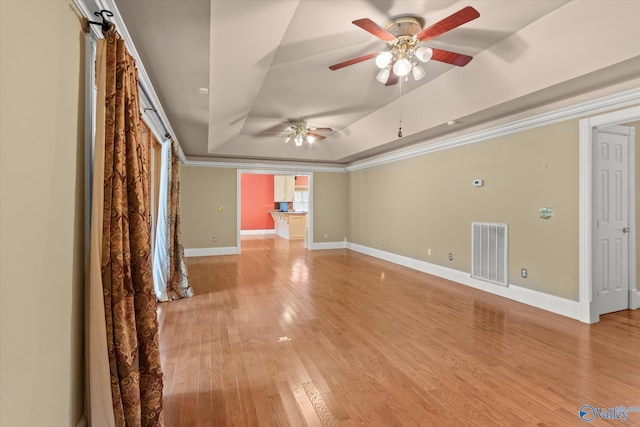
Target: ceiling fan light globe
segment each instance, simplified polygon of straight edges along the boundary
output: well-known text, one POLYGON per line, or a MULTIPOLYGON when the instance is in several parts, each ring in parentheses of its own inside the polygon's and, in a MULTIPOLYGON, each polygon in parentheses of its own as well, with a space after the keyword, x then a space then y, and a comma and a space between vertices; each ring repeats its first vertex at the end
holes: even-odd
POLYGON ((375 61, 378 68, 383 69, 387 67, 392 59, 393 56, 391 52, 387 51, 383 51, 377 56, 375 61))
POLYGON ((299 134, 294 138, 295 145, 297 146, 301 146, 303 142, 303 136, 299 134))
POLYGON ((432 57, 433 55, 433 51, 432 49, 428 47, 423 46, 418 48, 415 51, 415 55, 421 62, 425 62, 429 61, 432 57))
POLYGON ((393 67, 393 71, 397 76, 402 77, 408 75, 412 68, 412 64, 409 60, 405 58, 401 58, 395 63, 393 67))
POLYGON ((418 80, 422 79, 425 75, 426 73, 423 67, 422 67, 418 64, 416 64, 412 69, 412 73, 414 80, 418 80))
POLYGON ((376 79, 378 81, 383 84, 385 84, 389 78, 390 72, 389 68, 384 68, 377 74, 376 79))
POLYGON ((309 144, 313 143, 315 140, 315 139, 312 135, 308 135, 306 138, 309 144))

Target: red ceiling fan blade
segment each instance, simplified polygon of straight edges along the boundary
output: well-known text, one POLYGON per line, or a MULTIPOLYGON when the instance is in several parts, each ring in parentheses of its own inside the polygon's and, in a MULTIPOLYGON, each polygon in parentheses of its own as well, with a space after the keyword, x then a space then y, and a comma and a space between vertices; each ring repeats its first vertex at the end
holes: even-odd
POLYGON ((423 42, 434 38, 465 23, 477 18, 480 16, 479 12, 471 6, 468 6, 434 24, 415 35, 417 39, 423 42))
POLYGON ((462 67, 468 64, 473 58, 473 57, 466 55, 444 50, 440 49, 432 48, 433 52, 432 60, 443 62, 462 67))
POLYGON ((311 136, 315 139, 317 140, 321 140, 326 138, 325 136, 312 132, 307 132, 306 134, 307 136, 311 136))
POLYGON ((377 56, 379 52, 376 52, 368 54, 355 58, 348 60, 328 67, 332 70, 336 70, 355 64, 366 60, 371 59, 377 56))
POLYGON ((389 86, 397 84, 399 80, 399 77, 394 73, 392 71, 389 75, 387 82, 386 81, 385 86, 389 86))
POLYGON ((395 36, 374 22, 367 18, 363 18, 351 22, 368 32, 382 40, 386 42, 394 41, 396 38, 395 36))

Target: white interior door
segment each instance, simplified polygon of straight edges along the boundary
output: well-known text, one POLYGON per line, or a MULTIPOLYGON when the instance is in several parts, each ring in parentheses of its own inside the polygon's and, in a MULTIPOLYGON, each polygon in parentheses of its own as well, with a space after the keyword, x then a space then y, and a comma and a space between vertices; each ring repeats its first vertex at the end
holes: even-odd
POLYGON ((629 244, 630 238, 629 215, 629 152, 631 133, 629 128, 618 126, 612 126, 594 130, 593 140, 594 146, 594 185, 593 278, 593 298, 598 314, 602 314, 627 309, 629 305, 629 244))

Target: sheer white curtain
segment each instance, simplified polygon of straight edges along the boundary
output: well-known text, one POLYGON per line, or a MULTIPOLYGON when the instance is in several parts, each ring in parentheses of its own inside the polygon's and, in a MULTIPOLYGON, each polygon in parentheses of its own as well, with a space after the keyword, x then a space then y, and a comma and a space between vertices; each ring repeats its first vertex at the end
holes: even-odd
POLYGON ((155 294, 159 301, 168 301, 167 283, 169 272, 169 267, 168 244, 169 233, 167 220, 168 216, 168 188, 170 171, 171 141, 166 140, 162 142, 161 159, 161 167, 159 185, 159 194, 153 263, 153 274, 155 294))
POLYGON ((177 142, 171 140, 167 140, 162 143, 161 165, 156 235, 153 262, 154 287, 157 298, 160 302, 194 296, 188 281, 188 276, 180 230, 180 214, 179 210, 180 188, 178 150, 177 142))

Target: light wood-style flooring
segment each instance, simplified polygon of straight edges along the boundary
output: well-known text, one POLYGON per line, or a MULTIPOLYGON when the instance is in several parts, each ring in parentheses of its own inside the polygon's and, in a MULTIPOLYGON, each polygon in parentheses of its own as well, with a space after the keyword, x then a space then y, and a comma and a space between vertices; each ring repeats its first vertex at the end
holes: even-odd
POLYGON ((164 374, 165 426, 559 426, 640 425, 640 412, 631 412, 624 423, 618 420, 584 422, 578 414, 583 404, 599 408, 640 406, 640 310, 619 312, 601 317, 601 323, 589 325, 347 250, 307 251, 301 244, 269 235, 242 239, 242 255, 188 258, 190 281, 197 296, 159 305, 161 357, 164 374))

